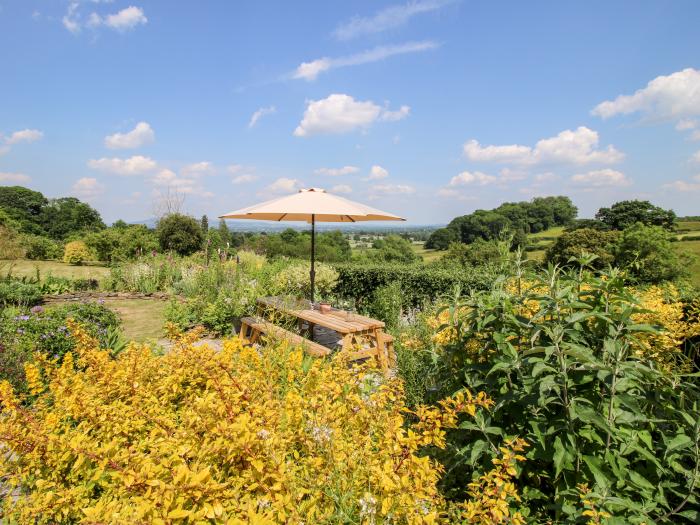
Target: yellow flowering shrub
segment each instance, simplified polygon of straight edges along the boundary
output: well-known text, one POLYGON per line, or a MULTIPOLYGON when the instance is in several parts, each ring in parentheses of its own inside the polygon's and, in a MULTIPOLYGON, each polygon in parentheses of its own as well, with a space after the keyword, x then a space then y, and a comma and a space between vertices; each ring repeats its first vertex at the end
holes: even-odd
MULTIPOLYGON (((193 343, 199 334, 181 336, 171 351, 159 357, 148 346, 133 343, 114 360, 79 326, 71 324, 77 350, 64 356, 62 364, 40 356, 27 370, 31 404, 13 392, 8 383, 0 383, 0 445, 4 457, 0 467, 0 480, 17 497, 5 499, 2 517, 12 523, 97 523, 136 524, 194 523, 263 524, 286 523, 383 523, 428 524, 445 522, 447 507, 436 486, 442 470, 437 462, 418 453, 423 446, 445 446, 445 429, 456 426, 459 414, 474 415, 479 408, 488 409, 493 403, 482 393, 461 392, 433 407, 420 407, 411 413, 414 425, 406 426, 401 380, 386 379, 370 368, 350 367, 344 358, 315 360, 284 344, 258 349, 243 346, 238 339, 228 340, 220 352, 193 343)), ((517 442, 504 445, 502 462, 472 492, 478 503, 463 506, 464 513, 485 512, 493 504, 490 523, 514 523, 503 502, 516 497, 509 484, 497 489, 497 478, 508 484, 515 451, 520 450, 517 442), (495 501, 485 500, 486 488, 495 501)))
POLYGON ((696 308, 687 315, 684 311, 684 304, 681 299, 678 289, 672 284, 668 284, 661 286, 651 286, 638 293, 640 307, 646 311, 634 315, 633 319, 637 322, 664 327, 660 332, 640 335, 640 345, 637 350, 638 355, 644 355, 653 359, 667 368, 678 363, 677 358, 684 342, 688 338, 700 335, 700 313, 696 308))
POLYGON ((90 252, 86 244, 82 241, 71 241, 66 244, 64 249, 63 262, 74 265, 80 265, 84 262, 90 259, 90 252))

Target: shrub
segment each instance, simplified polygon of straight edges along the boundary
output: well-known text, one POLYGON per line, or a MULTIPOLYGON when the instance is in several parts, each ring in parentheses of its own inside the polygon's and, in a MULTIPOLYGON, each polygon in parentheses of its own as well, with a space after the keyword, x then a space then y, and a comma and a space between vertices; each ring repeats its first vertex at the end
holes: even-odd
POLYGON ((47 237, 27 234, 22 237, 22 243, 26 249, 25 258, 33 260, 49 260, 60 259, 64 251, 62 245, 58 242, 47 237))
MULTIPOLYGON (((271 293, 278 295, 289 295, 307 298, 310 296, 310 267, 308 263, 290 262, 281 271, 274 276, 273 281, 273 286, 271 293)), ((315 268, 315 292, 317 298, 326 298, 333 292, 338 280, 338 272, 328 265, 323 263, 316 263, 315 268)))
MULTIPOLYGON (((443 482, 447 493, 459 498, 464 492, 463 479, 469 479, 485 460, 491 461, 490 440, 499 435, 518 435, 531 444, 521 479, 523 501, 533 522, 579 523, 586 520, 579 500, 585 500, 586 513, 592 506, 615 518, 609 523, 693 523, 700 511, 696 493, 699 480, 700 396, 697 377, 668 366, 668 353, 681 358, 681 339, 689 334, 675 330, 678 311, 663 305, 661 313, 650 318, 617 270, 595 276, 589 272, 550 270, 525 280, 519 279, 496 286, 492 291, 476 293, 459 305, 465 314, 446 318, 456 336, 447 342, 444 362, 449 371, 442 379, 445 393, 467 387, 483 390, 495 401, 494 409, 449 435, 453 453, 440 455, 450 473, 443 482), (650 323, 666 322, 668 327, 653 327, 650 323)), ((658 302, 658 293, 653 292, 644 306, 658 302)), ((691 323, 695 334, 700 327, 697 318, 691 323)))
POLYGON ((367 308, 367 313, 372 316, 385 322, 387 328, 391 330, 396 329, 399 325, 401 317, 403 304, 403 297, 400 282, 393 282, 377 288, 374 292, 372 301, 367 308))
POLYGON ((2 224, 0 224, 0 259, 17 259, 24 256, 25 251, 22 245, 20 237, 16 231, 10 227, 2 224))
POLYGON ((415 307, 443 296, 451 296, 457 286, 464 292, 472 290, 489 288, 495 276, 485 268, 472 268, 468 270, 417 265, 413 266, 383 264, 379 265, 371 264, 346 263, 333 265, 339 276, 335 291, 338 296, 354 300, 361 307, 365 307, 372 299, 377 288, 395 282, 400 283, 404 307, 415 307))
POLYGON ((597 256, 592 264, 597 268, 601 269, 613 263, 615 256, 615 246, 619 238, 619 233, 588 228, 583 228, 566 232, 559 237, 556 242, 547 249, 545 259, 548 263, 557 264, 565 266, 573 264, 571 258, 579 258, 585 253, 597 256))
POLYGON ((63 261, 69 264, 76 265, 80 265, 84 262, 90 259, 90 252, 84 241, 71 241, 66 244, 64 250, 63 261))
MULTIPOLYGON (((385 523, 438 524, 447 509, 437 489, 441 466, 418 452, 426 446, 444 447, 444 429, 457 426, 462 413, 474 416, 492 405, 486 397, 463 392, 433 408, 419 407, 414 412, 415 423, 406 429, 400 380, 383 380, 373 370, 350 368, 344 360, 311 360, 299 350, 281 346, 245 349, 237 339, 226 342, 221 352, 190 344, 194 339, 183 339, 165 356, 154 356, 149 347, 133 344, 113 361, 86 334, 78 329, 76 355, 67 354, 60 368, 45 360, 26 369, 34 407, 28 410, 6 384, 0 385, 3 416, 0 420, 0 443, 7 453, 0 467, 0 477, 17 495, 5 502, 4 516, 14 522, 170 523, 174 522, 245 523, 385 523)), ((515 439, 503 442, 503 454, 492 470, 475 480, 473 499, 450 508, 457 522, 474 523, 524 523, 515 507, 518 496, 512 483, 524 444, 515 439)))
POLYGON ((37 304, 41 301, 42 295, 41 287, 34 283, 24 282, 20 280, 11 278, 0 280, 0 305, 4 307, 9 305, 30 306, 37 304))
POLYGON ((638 223, 650 226, 659 226, 669 230, 673 230, 676 219, 676 214, 671 210, 665 210, 652 204, 648 201, 636 200, 619 201, 609 208, 601 207, 594 218, 605 224, 609 228, 615 230, 624 230, 638 223))
POLYGON ((191 217, 179 214, 170 214, 161 218, 158 222, 156 230, 161 249, 165 251, 172 251, 182 256, 190 255, 201 249, 204 239, 204 235, 198 221, 191 217))
POLYGON ((671 243, 674 236, 661 226, 647 226, 637 223, 624 231, 615 251, 617 265, 628 267, 631 274, 639 281, 645 283, 658 283, 687 276, 692 258, 686 254, 678 254, 671 243))

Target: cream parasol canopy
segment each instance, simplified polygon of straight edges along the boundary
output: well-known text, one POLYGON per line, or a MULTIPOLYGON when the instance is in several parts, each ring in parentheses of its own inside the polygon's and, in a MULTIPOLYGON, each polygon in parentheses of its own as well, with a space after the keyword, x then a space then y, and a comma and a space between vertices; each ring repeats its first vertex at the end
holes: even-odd
POLYGON ((243 219, 279 221, 303 221, 311 224, 311 268, 310 272, 311 294, 311 301, 314 302, 315 262, 315 222, 339 222, 350 223, 366 221, 404 221, 404 218, 331 194, 320 188, 300 189, 294 194, 278 198, 227 213, 218 217, 225 219, 243 219))

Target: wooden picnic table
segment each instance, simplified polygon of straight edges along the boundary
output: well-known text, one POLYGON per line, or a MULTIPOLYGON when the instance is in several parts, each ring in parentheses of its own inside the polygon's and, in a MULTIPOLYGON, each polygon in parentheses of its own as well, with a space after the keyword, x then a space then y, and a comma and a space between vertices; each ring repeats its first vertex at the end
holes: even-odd
POLYGON ((302 322, 309 324, 309 331, 312 335, 314 326, 320 326, 339 333, 342 338, 342 349, 348 351, 353 359, 360 359, 373 356, 378 357, 381 367, 385 370, 394 364, 393 337, 384 332, 385 323, 381 321, 365 316, 335 308, 325 313, 311 308, 310 302, 288 297, 271 296, 258 298, 258 315, 269 318, 279 316, 296 318, 301 328, 302 322))

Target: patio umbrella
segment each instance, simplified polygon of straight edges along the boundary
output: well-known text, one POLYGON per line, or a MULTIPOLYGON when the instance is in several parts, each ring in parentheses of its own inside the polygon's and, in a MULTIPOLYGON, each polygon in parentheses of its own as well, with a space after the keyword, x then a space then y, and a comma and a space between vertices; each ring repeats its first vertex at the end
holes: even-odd
POLYGON ((363 221, 404 221, 405 219, 329 193, 320 188, 300 189, 296 194, 290 195, 271 200, 252 206, 224 214, 219 218, 228 219, 246 219, 279 221, 303 221, 311 224, 311 262, 310 277, 311 301, 314 302, 315 274, 315 226, 317 222, 336 222, 353 223, 363 221))

